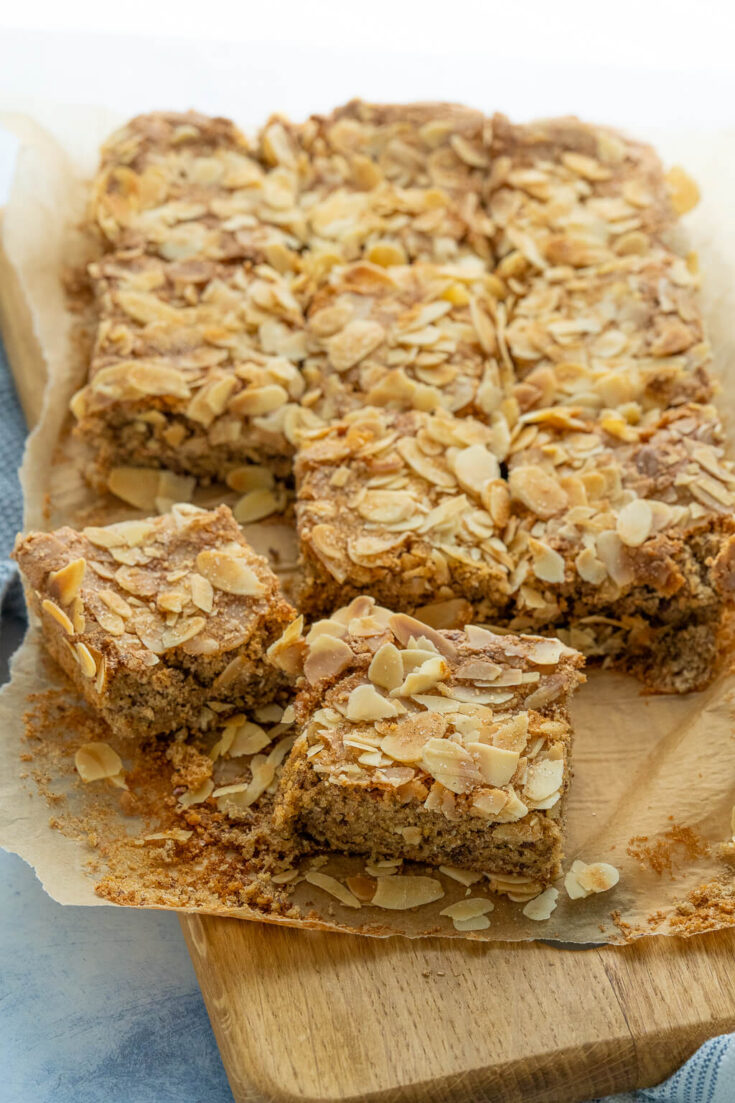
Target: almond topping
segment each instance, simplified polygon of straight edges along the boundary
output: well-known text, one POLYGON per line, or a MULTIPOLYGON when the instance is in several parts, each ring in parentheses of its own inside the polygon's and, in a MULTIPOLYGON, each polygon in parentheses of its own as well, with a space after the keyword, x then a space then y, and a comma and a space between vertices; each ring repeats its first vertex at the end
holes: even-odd
POLYGON ((437 879, 424 876, 391 875, 377 877, 377 887, 371 903, 374 906, 390 910, 406 910, 432 903, 442 898, 445 892, 437 879))
POLYGON ((265 587, 260 581, 254 571, 239 558, 222 551, 206 550, 199 553, 196 561, 197 569, 215 588, 231 594, 243 596, 259 597, 265 593, 265 587))
POLYGON ((86 562, 85 558, 80 558, 67 564, 55 572, 51 572, 48 578, 48 586, 51 593, 58 598, 62 605, 69 605, 78 594, 84 577, 86 562))
POLYGON ((75 753, 75 765, 80 778, 86 783, 104 779, 111 780, 118 788, 127 788, 122 761, 116 751, 105 742, 90 742, 80 747, 75 753))

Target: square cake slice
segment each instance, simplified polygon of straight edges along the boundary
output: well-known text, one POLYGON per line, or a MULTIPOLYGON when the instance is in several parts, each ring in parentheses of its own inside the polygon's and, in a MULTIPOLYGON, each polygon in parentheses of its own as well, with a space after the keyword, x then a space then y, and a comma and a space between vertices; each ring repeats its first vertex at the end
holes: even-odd
POLYGON ((304 436, 296 461, 298 533, 305 572, 299 607, 310 616, 326 613, 364 592, 397 610, 411 612, 424 605, 458 598, 471 606, 483 601, 495 616, 503 610, 509 598, 508 578, 513 565, 501 536, 509 517, 509 492, 500 467, 509 443, 509 427, 500 412, 490 426, 470 418, 456 418, 447 412, 394 411, 368 407, 304 436))
POLYGON ((30 606, 39 617, 46 647, 90 704, 98 710, 113 730, 122 735, 143 738, 184 727, 201 728, 217 714, 270 702, 285 682, 275 669, 264 662, 265 650, 295 615, 266 561, 251 550, 227 506, 208 512, 189 505, 179 505, 163 516, 82 529, 63 528, 53 533, 32 532, 18 539, 14 554, 25 577, 30 606))
POLYGON ((426 264, 380 266, 364 262, 333 270, 310 302, 308 326, 309 356, 303 367, 309 388, 319 394, 313 407, 325 420, 365 405, 427 410, 444 408, 459 416, 471 415, 487 421, 509 391, 509 378, 501 378, 494 321, 496 282, 479 256, 443 266, 426 264))
POLYGON ((723 654, 735 593, 735 467, 725 454, 722 428, 714 407, 688 404, 670 408, 663 416, 641 416, 635 406, 605 411, 593 419, 580 408, 553 407, 531 416, 510 448, 508 486, 511 493, 514 615, 508 626, 519 632, 554 632, 589 656, 602 657, 635 674, 656 692, 686 692, 703 688, 711 679, 723 654))
POLYGON ((278 476, 290 473, 294 436, 300 424, 319 424, 314 414, 299 404, 305 385, 298 365, 307 352, 301 309, 292 291, 292 280, 266 265, 223 264, 192 258, 172 264, 138 252, 109 255, 88 269, 96 295, 97 327, 88 382, 71 400, 79 434, 95 448, 95 466, 107 477, 116 466, 164 467, 182 474, 223 480, 235 466, 251 462, 267 464, 278 476))
POLYGON ((275 813, 276 827, 318 847, 386 859, 406 859, 474 870, 492 875, 499 885, 547 885, 559 874, 563 834, 563 797, 569 783, 571 730, 568 713, 569 697, 582 680, 583 657, 557 640, 496 634, 475 625, 460 631, 436 631, 405 614, 394 614, 362 596, 327 620, 316 622, 303 640, 292 630, 270 650, 272 658, 290 670, 297 661, 304 671, 294 708, 301 731, 283 773, 275 813))

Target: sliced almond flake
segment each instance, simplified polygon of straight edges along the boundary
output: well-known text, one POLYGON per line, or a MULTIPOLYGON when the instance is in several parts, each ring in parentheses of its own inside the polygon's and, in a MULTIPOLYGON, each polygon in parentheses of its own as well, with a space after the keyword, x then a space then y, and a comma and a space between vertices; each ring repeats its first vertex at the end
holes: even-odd
POLYGON ((146 541, 155 532, 153 524, 149 521, 127 521, 113 524, 103 527, 88 527, 82 530, 82 535, 95 545, 107 548, 135 547, 146 541))
POLYGON ((265 593, 265 587, 251 568, 239 558, 223 551, 205 550, 198 554, 196 562, 197 569, 215 588, 231 594, 244 596, 259 597, 265 593))
POLYGON ((288 869, 280 872, 271 876, 271 881, 276 884, 287 884, 293 882, 299 875, 299 869, 288 869))
POLYGON ((479 742, 468 742, 465 747, 475 760, 483 780, 493 787, 501 788, 510 782, 516 770, 520 756, 519 752, 479 742))
POLYGON ((465 886, 470 886, 483 878, 483 874, 472 871, 449 866, 440 866, 439 871, 445 875, 465 886))
POLYGON ((644 499, 636 498, 623 507, 618 515, 616 526, 617 533, 624 545, 631 547, 637 547, 644 543, 651 533, 653 522, 653 512, 650 503, 644 499))
POLYGON ((341 639, 328 634, 323 634, 316 637, 311 643, 307 644, 307 653, 303 668, 304 674, 308 682, 313 685, 325 678, 333 678, 343 672, 353 661, 354 655, 351 647, 341 639))
POLYGON ((442 898, 445 894, 441 884, 438 880, 425 876, 392 875, 377 877, 377 887, 371 903, 374 906, 390 910, 406 910, 432 903, 442 898))
POLYGON ((151 834, 143 837, 143 842, 162 841, 186 842, 193 835, 193 831, 177 828, 173 828, 166 831, 151 834))
POLYGON ((72 622, 65 612, 54 602, 49 599, 44 599, 41 603, 42 609, 48 614, 63 628, 66 633, 70 635, 74 634, 74 627, 72 622))
POLYGON ((598 893, 607 891, 616 885, 619 881, 619 871, 612 865, 602 862, 587 865, 581 869, 572 867, 578 882, 582 888, 591 893, 598 893))
POLYGON ((452 643, 441 634, 420 621, 406 614, 399 613, 390 615, 389 626, 400 643, 405 647, 412 636, 417 637, 426 636, 443 656, 450 661, 455 660, 457 656, 456 649, 452 643))
POLYGON ((159 493, 160 473, 159 469, 150 469, 122 466, 113 468, 110 472, 108 478, 108 487, 112 494, 138 509, 150 512, 155 509, 155 500, 159 493))
POLYGON ((365 863, 365 872, 370 876, 374 878, 381 876, 387 876, 397 872, 403 864, 403 858, 395 858, 391 859, 382 859, 365 863))
POLYGON ((391 701, 379 694, 372 684, 364 684, 356 687, 350 693, 347 704, 346 715, 349 720, 356 721, 372 721, 397 716, 402 709, 397 702, 391 701))
POLYGON ((192 572, 189 577, 189 583, 191 594, 193 604, 203 612, 209 613, 213 610, 214 595, 214 591, 211 583, 200 574, 196 572, 192 572))
POLYGON ((529 766, 528 775, 524 789, 525 794, 528 799, 537 802, 543 801, 559 790, 563 784, 564 762, 562 758, 548 759, 535 762, 529 766))
POLYGON ((185 809, 197 804, 202 803, 207 800, 214 790, 214 783, 211 778, 207 778, 194 790, 189 790, 178 797, 179 805, 185 809))
POLYGON ((58 570, 49 574, 48 581, 48 587, 53 596, 57 597, 62 605, 69 605, 79 593, 85 572, 86 562, 85 558, 80 558, 67 564, 58 570))
POLYGON ((487 898, 476 898, 470 897, 448 906, 439 913, 442 916, 446 916, 452 919, 456 929, 462 930, 485 929, 490 925, 489 920, 485 923, 478 926, 466 926, 467 922, 483 917, 494 910, 495 904, 487 898))
POLYGON ((88 647, 83 642, 77 642, 74 646, 77 661, 84 676, 91 679, 95 677, 97 673, 97 667, 96 662, 88 647))
POLYGON ((304 879, 310 884, 321 889, 337 899, 345 906, 356 909, 361 908, 361 903, 351 891, 334 877, 320 872, 307 871, 304 879))
POLYGON ((371 682, 389 691, 396 689, 403 682, 403 668, 401 654, 394 644, 387 642, 376 651, 368 669, 368 676, 371 682))
POLYGON ((555 887, 549 887, 543 892, 529 901, 522 910, 524 915, 528 918, 535 921, 543 921, 549 919, 551 914, 556 909, 559 892, 555 887))
POLYGON ((424 769, 433 777, 452 792, 459 794, 468 792, 474 787, 482 783, 482 777, 471 755, 460 745, 450 740, 432 738, 427 741, 422 750, 421 763, 424 769))
MULTIPOLYGON (((247 808, 257 801, 274 779, 275 773, 275 767, 265 756, 257 754, 253 757, 250 763, 252 776, 250 782, 241 786, 231 785, 216 791, 214 795, 219 799, 223 797, 234 796, 238 798, 235 802, 236 808, 247 808)), ((218 802, 218 807, 223 807, 218 802)))
POLYGON ((90 742, 79 747, 75 754, 75 766, 80 777, 86 783, 104 779, 109 780, 116 786, 123 789, 127 789, 122 761, 116 751, 108 744, 104 742, 90 742))
POLYGON ((479 915, 464 919, 454 919, 453 923, 455 930, 462 933, 474 931, 485 930, 489 928, 491 924, 487 915, 479 915))
POLYGON ((440 656, 430 658, 424 662, 414 671, 408 674, 401 686, 391 691, 391 696, 409 696, 430 690, 449 675, 449 667, 440 656))
POLYGON ((227 751, 229 757, 233 758, 257 753, 271 742, 271 738, 261 726, 245 719, 234 728, 232 740, 227 751))

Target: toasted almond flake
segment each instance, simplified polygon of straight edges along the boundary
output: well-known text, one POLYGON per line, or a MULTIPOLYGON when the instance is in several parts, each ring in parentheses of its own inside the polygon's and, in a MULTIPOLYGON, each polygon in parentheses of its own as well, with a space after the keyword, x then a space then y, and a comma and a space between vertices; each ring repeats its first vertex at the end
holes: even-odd
POLYGON ((509 802, 509 793, 500 789, 484 789, 473 794, 472 801, 472 814, 478 815, 495 821, 509 802))
POLYGON ((468 870, 447 866, 440 866, 439 871, 445 875, 458 882, 466 887, 470 886, 483 878, 483 874, 468 870))
POLYGON ((298 869, 288 869, 272 875, 271 879, 273 883, 278 885, 292 883, 299 875, 298 869))
POLYGON ((80 777, 86 783, 104 779, 111 780, 118 788, 127 788, 122 761, 120 757, 114 749, 105 742, 90 742, 79 747, 75 754, 75 766, 80 777))
POLYGON ((608 576, 606 568, 604 564, 595 554, 592 548, 587 547, 580 552, 575 559, 575 566, 580 577, 584 581, 596 586, 600 586, 608 576))
POLYGON ((351 647, 341 639, 328 634, 324 634, 316 637, 311 643, 307 644, 307 651, 303 669, 307 681, 312 685, 325 678, 333 678, 343 672, 353 661, 354 655, 351 647))
POLYGON ((379 694, 372 684, 364 684, 356 687, 349 694, 346 713, 348 719, 355 722, 364 721, 374 721, 396 716, 401 710, 397 702, 391 701, 379 694))
POLYGON ((453 470, 462 489, 477 496, 481 495, 487 484, 497 479, 500 471, 498 462, 495 456, 482 444, 477 444, 468 447, 459 452, 453 461, 453 470))
POLYGON ((250 721, 243 720, 233 727, 233 736, 226 753, 232 758, 257 753, 271 742, 270 737, 261 726, 250 721))
POLYGON ((385 338, 385 331, 379 323, 370 320, 356 319, 347 324, 342 330, 328 341, 328 354, 333 367, 338 372, 345 372, 357 364, 382 344, 385 338))
POLYGON ((452 643, 441 634, 415 618, 405 614, 399 613, 390 615, 388 625, 398 640, 403 646, 407 645, 410 638, 424 636, 430 641, 445 658, 451 661, 456 659, 457 655, 456 649, 452 643))
POLYGON ((390 691, 396 689, 403 681, 403 668, 400 653, 393 643, 385 642, 375 654, 368 669, 368 676, 371 681, 382 688, 390 691))
POLYGON ((48 581, 49 590, 53 596, 57 597, 63 606, 69 605, 77 596, 81 587, 86 567, 86 561, 83 557, 70 562, 58 570, 49 574, 48 581))
POLYGON ((494 903, 486 898, 476 898, 470 897, 450 905, 440 912, 440 916, 446 916, 452 919, 457 929, 486 929, 489 925, 489 921, 481 926, 468 928, 462 925, 467 921, 483 917, 494 910, 494 903))
POLYGON ((110 472, 108 478, 108 488, 113 494, 134 507, 150 512, 155 509, 156 498, 159 493, 160 471, 156 469, 148 469, 123 466, 113 468, 110 472))
POLYGON ((495 788, 500 788, 509 783, 515 772, 520 756, 519 752, 479 742, 466 743, 466 748, 475 760, 483 780, 495 788))
POLYGON ((282 634, 274 643, 270 645, 266 653, 268 661, 291 676, 295 676, 302 673, 304 656, 306 649, 306 645, 302 637, 304 622, 302 614, 288 625, 282 634))
POLYGON ((241 494, 246 494, 251 491, 259 489, 272 490, 275 484, 274 474, 267 468, 255 465, 248 465, 231 470, 226 477, 227 486, 241 494))
POLYGON ((678 215, 686 214, 696 206, 699 201, 700 195, 699 189, 695 181, 679 166, 673 166, 666 175, 666 180, 673 208, 678 215))
POLYGON ((374 878, 359 874, 345 879, 348 889, 362 902, 367 903, 371 902, 375 892, 376 886, 376 882, 374 878))
POLYGON ((528 774, 525 786, 525 794, 528 799, 534 801, 543 801, 559 790, 563 784, 564 768, 564 761, 561 757, 554 759, 546 759, 532 763, 528 769, 528 774))
POLYGON ((652 531, 653 515, 651 504, 644 499, 636 498, 623 507, 618 515, 616 527, 617 533, 624 545, 631 547, 637 547, 644 543, 652 531))
POLYGON ((234 595, 258 597, 265 593, 265 587, 253 570, 238 557, 222 551, 204 550, 197 555, 197 569, 215 588, 234 595))
POLYGON ((607 891, 616 885, 619 881, 619 871, 612 865, 602 862, 587 865, 581 869, 572 867, 575 873, 578 882, 585 891, 592 893, 598 893, 607 891))
POLYGON ((537 516, 545 520, 560 512, 568 505, 568 496, 560 484, 541 467, 536 465, 526 465, 514 468, 510 473, 508 483, 512 499, 520 501, 537 516))
POLYGON ((360 900, 344 885, 335 878, 329 875, 315 871, 307 871, 303 878, 310 884, 321 889, 337 899, 345 906, 357 909, 361 907, 360 900))
POLYGON ((151 834, 143 837, 143 842, 170 841, 183 843, 192 837, 194 831, 176 828, 173 828, 168 830, 151 834))
POLYGON ((414 694, 421 694, 433 688, 440 682, 447 678, 450 672, 447 663, 439 656, 427 658, 415 671, 408 674, 402 684, 391 692, 391 696, 410 696, 414 694))
POLYGON ((617 586, 622 587, 629 585, 633 579, 633 571, 626 557, 625 547, 618 534, 611 530, 599 534, 596 541, 597 553, 611 579, 617 586))
POLYGON ((425 876, 396 875, 378 876, 376 890, 371 902, 373 906, 391 910, 407 910, 432 903, 442 898, 445 894, 440 882, 436 879, 425 876))
POLYGON ((209 613, 213 610, 214 596, 214 591, 211 583, 205 578, 197 572, 192 572, 189 576, 188 580, 193 604, 203 612, 209 613))
POLYGON ((196 616, 187 618, 180 618, 174 626, 163 631, 162 638, 162 646, 164 651, 176 648, 187 642, 200 633, 206 624, 206 618, 196 616))
POLYGON ((528 918, 535 921, 543 921, 549 919, 556 907, 559 893, 557 889, 553 887, 549 887, 539 895, 535 897, 526 904, 523 909, 523 914, 528 918))
POLYGON ((211 778, 207 778, 194 790, 189 790, 181 795, 178 799, 179 805, 184 808, 188 808, 196 804, 202 803, 207 800, 214 790, 214 784, 211 778))
POLYGON ((283 500, 273 490, 266 488, 257 488, 246 493, 233 507, 233 515, 240 524, 249 524, 263 519, 283 509, 283 500))
POLYGON ((74 627, 72 622, 65 612, 54 602, 48 599, 44 599, 41 603, 42 609, 48 614, 69 634, 74 634, 74 627))
POLYGON ((533 558, 532 570, 536 578, 549 583, 563 583, 565 575, 565 565, 564 558, 556 551, 547 545, 535 539, 530 539, 529 544, 533 558))
POLYGON ((136 547, 146 541, 154 532, 153 524, 149 521, 127 521, 115 523, 104 527, 88 527, 82 530, 82 535, 97 546, 108 548, 131 548, 136 547))
POLYGON ((460 794, 468 792, 477 785, 482 783, 482 777, 471 755, 460 745, 447 739, 432 738, 427 741, 422 752, 421 763, 425 770, 433 777, 452 792, 460 794))
POLYGON ((83 642, 79 642, 74 645, 75 654, 77 661, 84 676, 91 679, 95 677, 97 673, 97 667, 96 662, 88 647, 83 642))

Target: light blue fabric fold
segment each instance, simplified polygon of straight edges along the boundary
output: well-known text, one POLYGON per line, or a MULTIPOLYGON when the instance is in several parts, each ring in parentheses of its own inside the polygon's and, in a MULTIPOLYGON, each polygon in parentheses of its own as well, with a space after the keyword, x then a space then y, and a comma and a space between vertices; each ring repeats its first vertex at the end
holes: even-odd
MULTIPOLYGON (((7 557, 22 523, 22 503, 18 474, 26 431, 23 417, 3 350, 0 345, 0 607, 3 615, 25 615, 21 589, 15 565, 7 557)), ((735 1034, 710 1040, 671 1078, 658 1087, 614 1097, 595 1103, 648 1103, 735 1103, 735 1034)))

